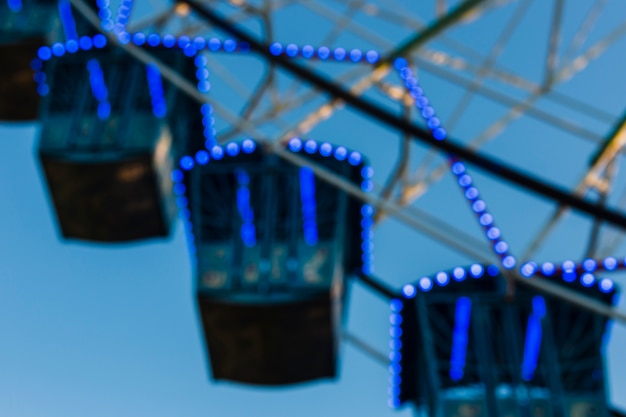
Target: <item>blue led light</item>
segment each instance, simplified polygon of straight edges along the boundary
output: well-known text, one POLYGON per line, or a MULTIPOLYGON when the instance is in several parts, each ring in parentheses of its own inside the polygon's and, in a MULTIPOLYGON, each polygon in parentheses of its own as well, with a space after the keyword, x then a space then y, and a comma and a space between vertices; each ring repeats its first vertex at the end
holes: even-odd
POLYGON ((421 114, 424 119, 429 119, 435 115, 435 110, 430 106, 426 106, 421 110, 421 114))
POLYGON ((87 69, 89 73, 89 79, 92 93, 94 97, 98 102, 98 107, 97 114, 99 119, 103 120, 108 118, 110 114, 110 105, 108 102, 108 91, 106 86, 103 72, 98 61, 92 58, 87 63, 87 69))
POLYGON ((402 291, 403 295, 407 298, 411 298, 415 297, 416 293, 416 289, 413 285, 409 284, 406 284, 402 289, 402 291))
POLYGON ((50 47, 46 46, 43 46, 38 49, 37 56, 43 61, 49 60, 52 56, 52 51, 50 47))
POLYGON ((459 177, 458 182, 461 187, 467 187, 472 184, 472 180, 470 176, 466 174, 459 177))
POLYGON ((350 51, 350 60, 353 62, 360 62, 363 56, 363 52, 357 49, 354 49, 350 51))
POLYGON ((608 257, 603 260, 603 264, 605 269, 611 271, 616 269, 618 265, 616 258, 612 257, 608 257))
POLYGON ((243 152, 248 154, 253 153, 256 148, 256 142, 250 139, 245 139, 242 143, 242 148, 243 152))
POLYGON ((193 39, 193 45, 197 50, 201 50, 203 49, 207 46, 207 42, 206 41, 203 37, 199 36, 193 39))
POLYGON ((358 152, 355 151, 351 152, 348 158, 348 162, 352 165, 355 166, 359 165, 362 161, 362 155, 358 152))
MULTIPOLYGON (((178 196, 176 199, 176 205, 180 208, 186 208, 188 205, 188 200, 186 197, 182 196, 178 196)), ((190 228, 190 224, 185 225, 190 228)))
POLYGON ((101 34, 96 34, 93 38, 93 46, 96 48, 100 49, 104 48, 107 44, 107 39, 105 35, 101 34))
POLYGON ((453 270, 452 274, 454 279, 457 281, 463 281, 466 277, 466 272, 464 268, 459 267, 455 267, 453 270))
POLYGON ((593 259, 585 259, 582 264, 584 270, 590 272, 592 272, 596 270, 597 266, 597 262, 593 259))
MULTIPOLYGON (((391 337, 396 338, 397 338, 401 337, 403 332, 401 328, 397 326, 392 326, 389 332, 391 337)), ((400 368, 398 364, 394 364, 389 368, 391 372, 395 373, 399 373, 400 368)))
POLYGON ((209 162, 210 156, 209 158, 209 153, 205 150, 200 150, 196 153, 195 157, 195 161, 200 165, 205 165, 209 162))
POLYGON ((183 52, 185 56, 190 57, 192 57, 196 55, 198 51, 197 50, 194 45, 190 44, 189 44, 183 48, 183 52))
POLYGON ((374 171, 372 167, 368 166, 364 166, 361 170, 361 174, 363 178, 372 178, 374 174, 374 171))
POLYGON ((446 139, 447 135, 447 134, 446 130, 440 127, 438 128, 436 128, 433 132, 433 137, 437 140, 442 140, 446 139))
POLYGON ((325 60, 329 58, 330 54, 330 49, 324 46, 323 46, 318 49, 317 54, 320 59, 325 60))
POLYGON ((288 44, 285 49, 286 56, 293 57, 297 56, 298 52, 298 46, 294 44, 288 44))
POLYGON ((348 152, 346 148, 341 146, 335 149, 334 156, 337 160, 342 161, 346 159, 348 152))
POLYGON ((222 147, 215 145, 217 146, 212 147, 210 151, 212 159, 218 160, 222 159, 224 155, 224 151, 222 147))
POLYGON ((236 50, 237 46, 237 42, 231 39, 228 39, 224 41, 223 46, 225 51, 228 52, 233 52, 236 50))
POLYGON ((189 37, 184 35, 178 38, 177 43, 179 48, 183 49, 191 43, 191 41, 189 37))
POLYGON ((554 265, 555 264, 549 263, 551 262, 546 262, 542 264, 541 269, 542 273, 547 276, 549 276, 553 275, 556 269, 554 265))
MULTIPOLYGON (((390 340, 389 345, 390 349, 399 350, 402 348, 402 341, 396 338, 390 340)), ((411 298, 413 297, 408 297, 411 298)))
POLYGON ((165 46, 167 48, 171 48, 175 46, 176 44, 176 39, 173 35, 169 34, 167 34, 163 36, 162 40, 163 46, 165 46))
POLYGON ((312 154, 316 152, 318 146, 316 141, 312 140, 307 140, 304 145, 304 149, 306 153, 312 154))
POLYGON ((229 156, 233 157, 238 155, 240 151, 240 148, 238 144, 233 142, 226 144, 226 152, 229 156))
POLYGON ((254 224, 254 212, 250 204, 250 189, 249 191, 250 177, 246 172, 240 170, 237 174, 238 191, 237 189, 237 206, 242 222, 240 230, 240 234, 242 241, 246 247, 252 247, 256 245, 256 230, 254 224))
POLYGON ((71 40, 78 41, 78 36, 75 21, 72 12, 71 7, 71 3, 67 0, 59 0, 58 7, 59 15, 62 25, 66 40, 67 41, 71 40))
POLYGON ((140 32, 138 32, 132 35, 132 41, 135 45, 140 46, 146 43, 146 35, 140 32))
POLYGON ((487 266, 487 271, 488 275, 494 277, 498 275, 500 271, 497 265, 492 265, 494 264, 487 266))
POLYGON ((186 155, 181 158, 179 163, 180 167, 184 170, 190 170, 194 167, 195 163, 194 160, 195 159, 190 156, 186 155))
POLYGON ((180 182, 183 180, 184 176, 183 172, 177 169, 174 169, 171 174, 171 178, 173 182, 180 182))
POLYGON ((281 54, 283 50, 283 45, 277 42, 275 42, 271 44, 269 50, 272 55, 277 56, 281 54))
POLYGON ((465 191, 465 195, 467 199, 471 200, 475 200, 479 195, 478 189, 474 187, 470 187, 465 191))
POLYGON ((502 264, 505 269, 512 269, 516 264, 516 258, 511 255, 506 255, 502 260, 502 264))
POLYGON ((312 169, 308 167, 303 167, 299 169, 300 192, 302 211, 303 232, 305 243, 310 246, 315 246, 318 242, 318 234, 317 221, 315 187, 315 178, 312 169))
POLYGON ((390 325, 391 324, 397 326, 401 325, 402 321, 402 317, 400 314, 394 313, 389 316, 390 325))
POLYGON ((324 142, 320 147, 319 151, 321 155, 327 157, 331 155, 333 150, 333 148, 331 144, 327 142, 324 142))
POLYGON ((562 269, 565 271, 570 272, 574 271, 576 266, 574 262, 570 260, 567 260, 562 263, 562 269))
POLYGON ((368 63, 373 64, 379 61, 380 55, 375 51, 371 50, 366 53, 366 59, 368 63))
POLYGON ((464 173, 466 170, 466 169, 465 165, 461 162, 456 162, 454 163, 453 163, 451 168, 452 172, 456 175, 460 175, 464 173))
POLYGON ((305 45, 304 47, 303 45, 301 52, 303 57, 309 59, 313 57, 315 52, 315 51, 313 47, 309 45, 305 45))
POLYGON ((408 63, 406 59, 402 57, 399 57, 394 60, 393 64, 395 69, 399 71, 407 70, 410 71, 408 67, 408 63))
POLYGON ((397 313, 401 312, 403 308, 403 304, 401 300, 397 299, 393 299, 390 303, 390 308, 392 312, 397 313))
POLYGON ((493 222, 493 217, 492 215, 488 213, 484 213, 479 217, 479 221, 482 226, 490 226, 493 222))
POLYGON ((589 273, 583 273, 580 279, 581 283, 583 286, 588 287, 592 286, 595 282, 595 278, 593 274, 589 273))
POLYGON ((528 262, 524 264, 523 264, 520 269, 521 274, 526 277, 530 277, 536 273, 537 269, 537 265, 533 262, 528 262))
POLYGON ((526 381, 533 380, 539 356, 542 337, 542 326, 541 321, 545 314, 546 309, 545 304, 545 300, 540 296, 535 296, 532 301, 533 309, 529 317, 527 327, 521 372, 521 377, 526 381))
POLYGON ((79 49, 78 41, 71 39, 67 41, 65 45, 67 52, 72 53, 74 53, 78 51, 79 49))
POLYGON ((22 7, 22 1, 20 0, 8 0, 8 6, 11 11, 15 13, 17 13, 21 11, 22 7))
POLYGON ((147 38, 147 41, 150 46, 154 47, 158 46, 161 42, 161 40, 160 35, 152 33, 154 34, 150 34, 147 38))
POLYGON ((436 278, 435 279, 438 285, 442 286, 446 286, 450 281, 448 274, 444 272, 440 272, 436 274, 436 278))
POLYGON ((65 53, 65 46, 61 43, 57 42, 52 45, 52 54, 59 57, 64 55, 65 53))
POLYGON ((146 67, 146 73, 151 101, 153 115, 158 118, 164 118, 167 114, 167 108, 160 71, 156 65, 152 64, 148 64, 146 67))
POLYGON ((419 287, 421 290, 426 292, 431 290, 433 286, 433 282, 432 281, 429 277, 421 277, 418 283, 419 287))
POLYGON ((221 41, 217 38, 211 38, 208 43, 208 48, 212 51, 218 51, 221 47, 221 41))
POLYGON ((37 93, 41 96, 45 96, 49 93, 49 89, 48 85, 44 84, 38 84, 36 88, 37 93))
POLYGON ((179 195, 184 195, 186 188, 184 184, 180 183, 176 183, 173 188, 173 190, 174 194, 179 195))
POLYGON ((454 381, 458 381, 462 379, 464 374, 464 369, 466 361, 467 348, 469 340, 469 330, 471 314, 471 300, 467 297, 458 297, 455 309, 455 319, 452 337, 452 346, 450 362, 450 378, 454 381))
POLYGON ((494 240, 500 237, 502 235, 501 234, 500 230, 496 227, 491 227, 487 230, 486 234, 487 236, 490 240, 494 240))
POLYGON ((427 122, 428 127, 432 130, 437 128, 440 127, 441 123, 439 118, 435 117, 432 117, 428 119, 427 122))
POLYGON ((479 264, 472 264, 469 269, 470 275, 474 278, 479 278, 483 276, 484 270, 483 266, 479 264))
POLYGON ((340 61, 344 60, 346 56, 346 50, 342 48, 336 48, 333 53, 335 60, 340 61))
POLYGON ((614 289, 614 285, 613 281, 607 278, 604 278, 600 280, 599 285, 600 290, 605 293, 609 293, 610 292, 614 289))
POLYGON ((569 282, 570 283, 575 281, 577 277, 577 273, 572 270, 564 270, 562 273, 562 278, 565 282, 569 282))
POLYGON ((296 152, 300 151, 302 148, 302 141, 298 138, 292 138, 289 142, 288 146, 291 151, 296 152))
MULTIPOLYGON (((482 200, 476 200, 471 206, 473 211, 477 213, 480 213, 485 211, 486 209, 486 205, 484 201, 482 200)), ((494 239, 498 237, 499 237, 499 235, 494 238, 494 239)))
POLYGON ((503 254, 507 252, 508 250, 508 245, 506 242, 502 241, 498 241, 494 246, 494 249, 497 254, 503 254))

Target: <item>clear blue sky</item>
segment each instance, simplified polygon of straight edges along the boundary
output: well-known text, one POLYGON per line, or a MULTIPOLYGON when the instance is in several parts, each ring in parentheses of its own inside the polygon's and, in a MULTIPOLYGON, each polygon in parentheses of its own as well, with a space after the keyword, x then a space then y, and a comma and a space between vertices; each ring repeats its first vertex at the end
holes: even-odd
MULTIPOLYGON (((336 382, 327 381, 283 389, 269 389, 211 382, 192 291, 193 277, 180 223, 171 239, 115 247, 61 241, 35 154, 39 123, 18 125, 0 124, 0 380, 0 415, 21 417, 180 416, 409 416, 410 410, 392 411, 387 406, 387 369, 345 343, 341 350, 341 374, 336 382)), ((580 178, 596 145, 529 117, 520 118, 481 150, 572 189, 580 178)), ((375 240, 375 273, 396 287, 430 273, 473 261, 390 218, 377 229, 375 240)), ((515 253, 521 253, 541 227, 554 205, 473 170, 477 183, 515 253)), ((398 135, 346 108, 314 129, 309 136, 360 150, 371 159, 378 185, 383 184, 397 155, 398 135)), ((617 117, 625 108, 626 43, 621 38, 575 79, 556 88, 559 92, 574 96, 617 117)), ((542 80, 551 8, 534 0, 501 60, 503 67, 537 82, 542 80)), ((388 339, 388 308, 384 300, 352 284, 346 328, 385 353, 388 339)), ((481 239, 481 233, 449 173, 414 205, 481 239)), ((320 45, 331 24, 298 5, 276 14, 275 38, 282 41, 320 45)), ((582 257, 591 222, 583 216, 569 215, 536 256, 539 261, 582 257)), ((486 54, 516 8, 517 2, 485 15, 474 22, 451 31, 449 37, 486 54)), ((626 331, 618 324, 613 329, 607 360, 613 403, 626 409, 626 379, 621 371, 626 368, 626 331)), ((477 97, 452 133, 459 140, 469 142, 506 111, 505 107, 477 97)), ((445 123, 463 92, 459 88, 419 69, 420 82, 445 123)), ((261 78, 258 59, 215 56, 214 64, 227 68, 248 87, 261 78)), ((582 51, 620 25, 626 13, 626 5, 615 0, 608 4, 582 51)), ((538 107, 604 136, 611 124, 568 110, 543 98, 538 107)), ((395 42, 409 35, 411 30, 359 14, 353 21, 371 27, 383 37, 395 42)), ((588 9, 566 2, 561 52, 565 50, 588 9)), ((214 66, 213 97, 233 109, 242 103, 214 66)), ((384 45, 344 33, 334 46, 384 49, 384 45)), ((434 4, 403 1, 397 3, 427 21, 433 18, 434 4)), ((521 99, 525 94, 490 79, 488 86, 521 99)), ((412 146, 411 168, 415 168, 427 152, 422 146, 412 146)), ((428 47, 456 54, 450 44, 437 40, 428 47)), ((626 181, 619 176, 611 203, 615 205, 626 181)), ((334 75, 346 69, 335 64, 317 67, 334 75)), ((341 11, 336 2, 319 2, 341 11)), ((626 247, 622 244, 615 254, 626 255, 626 247)), ((288 86, 290 77, 281 77, 278 81, 288 86)), ((305 110, 294 112, 290 124, 305 110)), ((615 276, 617 283, 626 284, 623 277, 615 276)), ((399 80, 391 75, 388 80, 397 84, 399 80)), ((379 99, 390 108, 398 107, 379 99)), ((218 120, 220 130, 227 125, 218 120)))

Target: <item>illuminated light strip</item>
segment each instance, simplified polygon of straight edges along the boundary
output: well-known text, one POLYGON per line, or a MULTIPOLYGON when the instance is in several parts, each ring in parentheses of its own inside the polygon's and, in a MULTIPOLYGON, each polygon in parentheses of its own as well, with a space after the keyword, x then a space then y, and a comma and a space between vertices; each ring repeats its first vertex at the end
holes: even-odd
MULTIPOLYGON (((217 145, 214 112, 213 108, 210 104, 206 103, 201 106, 203 133, 205 140, 205 147, 209 150, 217 145)), ((196 77, 198 82, 197 87, 198 91, 205 94, 209 92, 211 88, 211 85, 209 81, 209 71, 207 67, 208 61, 203 55, 197 55, 194 60, 196 68, 196 77)))
POLYGON ((90 59, 87 63, 87 69, 89 72, 89 80, 93 96, 98 102, 97 115, 100 120, 106 120, 110 115, 111 107, 108 101, 108 91, 105 82, 103 73, 99 63, 96 59, 90 59))
POLYGON ((316 48, 310 45, 300 47, 292 43, 283 46, 283 43, 275 42, 270 45, 269 50, 272 55, 277 56, 285 56, 291 58, 297 58, 299 57, 307 59, 330 60, 337 62, 346 62, 359 63, 363 62, 371 64, 376 64, 380 59, 380 54, 372 50, 365 52, 359 49, 353 49, 349 51, 343 48, 339 47, 332 50, 330 48, 323 46, 316 48))
POLYGON ((49 93, 50 89, 46 82, 47 78, 46 74, 43 70, 43 62, 38 58, 36 58, 31 61, 31 67, 34 72, 33 78, 36 84, 36 89, 37 93, 41 96, 45 96, 49 93))
POLYGON ((402 344, 401 340, 402 330, 402 317, 401 313, 403 308, 403 302, 399 299, 393 299, 390 303, 390 307, 391 313, 389 319, 391 325, 389 346, 390 348, 389 358, 390 362, 388 367, 389 373, 388 405, 392 408, 399 408, 401 404, 400 398, 402 375, 402 344))
MULTIPOLYGON (((478 218, 480 224, 483 229, 502 265, 506 269, 513 269, 517 263, 515 257, 509 254, 509 247, 507 242, 502 238, 500 229, 495 226, 493 216, 487 210, 486 202, 479 198, 479 190, 474 186, 472 177, 467 173, 465 165, 449 154, 448 160, 452 173, 456 176, 458 185, 463 189, 464 195, 478 218)), ((429 101, 423 93, 418 81, 404 58, 397 58, 393 63, 410 95, 414 100, 414 104, 424 119, 434 138, 441 141, 447 139, 447 134, 429 101)))
POLYGON ((318 231, 316 217, 315 181, 315 177, 311 168, 307 167, 302 167, 299 171, 300 194, 302 207, 303 231, 305 243, 310 246, 315 246, 318 242, 318 231))
POLYGON ((530 381, 534 378, 534 374, 537 366, 540 350, 542 338, 542 326, 541 321, 546 313, 545 299, 541 296, 534 296, 532 300, 532 312, 528 319, 522 365, 521 366, 521 376, 523 380, 530 381))
POLYGON ((66 42, 72 41, 77 42, 79 37, 77 31, 75 21, 72 13, 71 4, 68 0, 60 0, 58 4, 58 9, 60 18, 63 28, 65 34, 66 42))
POLYGON ((99 9, 98 14, 99 19, 100 17, 101 23, 101 27, 103 30, 108 32, 114 30, 114 23, 112 17, 112 13, 110 9, 110 0, 96 0, 96 3, 99 9))
POLYGON ((467 297, 458 297, 455 309, 455 320, 452 338, 452 351, 450 361, 450 369, 449 374, 452 381, 459 381, 463 378, 466 361, 467 348, 469 339, 469 331, 472 301, 467 297))
POLYGON ((20 0, 7 0, 8 7, 12 12, 17 13, 21 11, 23 6, 22 1, 20 0))
POLYGON ((256 245, 256 230, 254 224, 254 212, 250 205, 250 189, 249 191, 250 177, 246 172, 240 170, 237 174, 238 191, 237 189, 237 205, 242 221, 241 229, 240 232, 241 238, 245 246, 252 247, 256 245))
POLYGON ((130 42, 131 38, 130 34, 126 31, 126 27, 133 7, 133 0, 122 0, 118 8, 118 12, 113 26, 113 30, 117 36, 121 43, 125 44, 130 42))
POLYGON ((153 64, 148 64, 146 67, 146 72, 153 114, 158 118, 164 118, 167 114, 167 108, 164 93, 162 79, 158 67, 153 64))

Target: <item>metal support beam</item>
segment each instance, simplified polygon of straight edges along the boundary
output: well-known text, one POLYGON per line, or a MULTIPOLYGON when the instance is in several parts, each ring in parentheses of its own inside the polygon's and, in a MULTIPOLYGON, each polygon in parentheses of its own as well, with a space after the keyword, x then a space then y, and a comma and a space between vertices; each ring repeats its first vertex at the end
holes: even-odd
POLYGON ((451 140, 441 141, 435 140, 428 131, 415 124, 408 123, 402 118, 371 102, 355 95, 345 88, 283 56, 275 56, 270 53, 268 45, 262 43, 215 12, 204 7, 196 0, 189 0, 188 3, 198 16, 209 21, 217 27, 242 41, 249 43, 251 49, 292 74, 312 84, 334 97, 342 100, 353 107, 387 125, 412 135, 418 141, 452 155, 474 165, 488 173, 515 184, 535 193, 596 217, 600 218, 621 228, 626 228, 626 216, 621 212, 603 207, 589 202, 570 193, 565 189, 536 178, 503 163, 476 153, 462 146, 451 140))

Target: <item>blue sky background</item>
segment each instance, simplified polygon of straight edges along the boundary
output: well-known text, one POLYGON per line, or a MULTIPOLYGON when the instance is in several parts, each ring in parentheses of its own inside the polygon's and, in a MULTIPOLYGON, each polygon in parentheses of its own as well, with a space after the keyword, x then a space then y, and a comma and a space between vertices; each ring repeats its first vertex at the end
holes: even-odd
MULTIPOLYGON (((324 381, 285 389, 251 387, 210 381, 204 347, 193 296, 193 277, 180 223, 170 239, 118 246, 109 246, 61 241, 35 152, 40 124, 0 124, 0 415, 24 417, 123 416, 348 416, 409 416, 411 410, 393 411, 387 407, 387 369, 347 344, 342 344, 340 377, 335 381, 324 381)), ((597 145, 524 115, 480 150, 568 188, 575 187, 597 145)), ((464 256, 390 218, 375 231, 375 273, 396 287, 437 271, 473 262, 464 256)), ((554 205, 472 169, 477 184, 515 254, 521 253, 543 225, 554 205)), ((315 128, 308 136, 361 150, 374 166, 377 185, 383 184, 397 156, 398 134, 348 109, 343 109, 315 128)), ((556 87, 557 91, 594 105, 616 117, 625 109, 626 43, 620 38, 609 50, 570 81, 556 87)), ((542 80, 552 2, 533 1, 498 64, 537 83, 542 80)), ((385 301, 353 283, 345 328, 385 353, 388 339, 388 307, 385 301)), ((414 205, 482 239, 474 218, 449 173, 414 205)), ((591 222, 586 216, 572 214, 563 221, 537 255, 537 261, 579 259, 585 250, 591 222)), ((513 2, 445 34, 450 41, 462 42, 485 56, 520 2, 513 2)), ((275 39, 320 45, 331 24, 298 5, 276 12, 275 39)), ((243 103, 222 78, 215 65, 222 65, 250 88, 261 76, 263 67, 257 58, 212 56, 212 97, 234 110, 243 103)), ((623 326, 615 325, 606 359, 613 403, 626 409, 625 351, 626 335, 623 326)), ((468 142, 508 110, 483 98, 475 98, 452 134, 459 141, 468 142)), ((444 123, 464 91, 418 66, 420 82, 444 123)), ((537 106, 603 136, 610 130, 611 121, 600 121, 542 98, 537 106)), ((621 24, 626 14, 626 3, 610 1, 582 49, 592 45, 621 24)), ((353 22, 368 26, 391 44, 410 35, 411 30, 360 13, 353 22)), ((560 52, 564 52, 590 6, 566 1, 560 52)), ((392 9, 407 10, 424 22, 434 19, 434 2, 397 1, 392 9)), ((384 51, 386 46, 344 31, 334 46, 373 48, 384 51)), ((489 78, 486 85, 515 97, 525 97, 520 91, 489 78)), ((438 39, 428 44, 429 50, 457 53, 448 41, 438 39)), ((423 146, 412 145, 411 168, 415 168, 427 152, 423 146)), ((333 63, 317 67, 334 77, 349 69, 333 63)), ((620 174, 610 203, 615 206, 626 182, 620 174)), ((369 97, 394 110, 398 107, 373 92, 369 97)), ((340 13, 345 10, 341 3, 319 2, 340 13)), ((154 4, 140 3, 140 14, 149 15, 154 4)), ((281 87, 291 85, 290 77, 280 75, 281 87)), ((290 117, 292 122, 306 112, 297 109, 290 117)), ((255 22, 244 22, 251 30, 259 30, 255 22)), ((622 244, 615 254, 626 255, 626 247, 622 244)), ((625 284, 624 276, 615 275, 616 282, 625 284)), ((387 81, 400 84, 392 74, 387 81)), ((218 131, 227 125, 218 120, 218 131)), ((278 129, 269 127, 265 131, 270 134, 278 129)))

